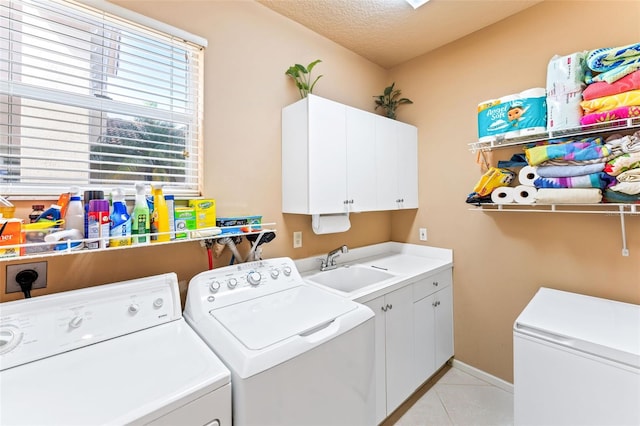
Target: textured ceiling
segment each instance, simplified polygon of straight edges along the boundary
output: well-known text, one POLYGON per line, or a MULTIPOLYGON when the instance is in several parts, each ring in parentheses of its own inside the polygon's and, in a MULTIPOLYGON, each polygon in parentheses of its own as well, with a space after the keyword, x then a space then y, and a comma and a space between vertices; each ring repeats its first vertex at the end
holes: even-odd
POLYGON ((291 19, 381 66, 387 69, 428 52, 539 3, 544 0, 432 0, 415 10, 404 0, 255 0, 280 14, 291 19))

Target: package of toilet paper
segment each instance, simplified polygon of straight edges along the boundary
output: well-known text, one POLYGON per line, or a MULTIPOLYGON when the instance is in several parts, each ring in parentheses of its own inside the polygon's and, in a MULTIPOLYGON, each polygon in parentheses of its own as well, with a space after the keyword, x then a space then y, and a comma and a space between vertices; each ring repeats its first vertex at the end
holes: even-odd
POLYGON ((519 94, 512 94, 493 100, 483 102, 478 105, 478 136, 481 141, 501 136, 507 138, 517 137, 520 133, 520 129, 513 124, 517 122, 522 104, 520 100, 519 94))

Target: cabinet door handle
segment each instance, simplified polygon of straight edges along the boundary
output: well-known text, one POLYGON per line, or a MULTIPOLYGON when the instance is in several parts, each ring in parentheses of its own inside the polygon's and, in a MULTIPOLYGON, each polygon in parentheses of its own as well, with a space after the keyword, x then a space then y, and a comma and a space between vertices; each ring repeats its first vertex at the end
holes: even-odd
POLYGON ((437 287, 439 284, 439 282, 438 281, 434 281, 433 284, 433 285, 437 287))
POLYGON ((385 312, 387 311, 387 306, 382 306, 381 309, 384 313, 385 312))
POLYGON ((390 304, 387 305, 388 309, 392 309, 394 307, 390 304))

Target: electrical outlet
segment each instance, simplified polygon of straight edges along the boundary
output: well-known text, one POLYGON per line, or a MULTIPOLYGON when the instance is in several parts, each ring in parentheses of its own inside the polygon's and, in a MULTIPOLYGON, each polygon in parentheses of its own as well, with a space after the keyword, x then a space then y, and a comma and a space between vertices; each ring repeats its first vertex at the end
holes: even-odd
POLYGON ((419 237, 420 241, 427 241, 427 229, 425 228, 419 228, 419 237))
POLYGON ((302 233, 301 231, 297 231, 293 233, 293 248, 301 248, 302 246, 302 233))
POLYGON ((22 264, 10 265, 6 266, 6 293, 21 292, 22 290, 16 279, 16 278, 21 272, 31 270, 37 274, 37 278, 32 285, 32 289, 45 288, 47 283, 47 261, 42 262, 26 263, 22 264))

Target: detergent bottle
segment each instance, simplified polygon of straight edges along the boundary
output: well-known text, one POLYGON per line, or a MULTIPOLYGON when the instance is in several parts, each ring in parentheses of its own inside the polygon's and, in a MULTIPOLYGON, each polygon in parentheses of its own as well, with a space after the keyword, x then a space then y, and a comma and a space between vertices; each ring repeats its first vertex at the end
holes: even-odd
POLYGON ((144 244, 149 243, 150 223, 150 210, 147 203, 145 192, 145 184, 141 182, 135 184, 136 192, 135 202, 132 214, 131 232, 133 236, 133 244, 144 244))
POLYGON ((124 189, 116 188, 111 193, 113 205, 110 217, 110 227, 109 236, 110 234, 109 246, 112 247, 126 246, 131 245, 131 218, 127 211, 124 189))
MULTIPOLYGON (((80 190, 77 186, 70 188, 70 199, 64 219, 65 221, 65 230, 75 230, 78 232, 72 235, 79 236, 79 239, 84 238, 84 229, 85 215, 84 208, 80 194, 80 190)), ((81 241, 71 243, 71 248, 80 248, 85 244, 81 241)))
POLYGON ((168 207, 163 192, 163 183, 152 183, 152 191, 154 206, 151 223, 151 233, 159 233, 151 238, 152 242, 163 242, 170 241, 169 226, 168 207))

